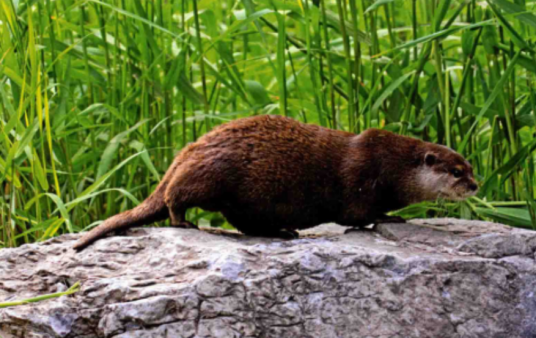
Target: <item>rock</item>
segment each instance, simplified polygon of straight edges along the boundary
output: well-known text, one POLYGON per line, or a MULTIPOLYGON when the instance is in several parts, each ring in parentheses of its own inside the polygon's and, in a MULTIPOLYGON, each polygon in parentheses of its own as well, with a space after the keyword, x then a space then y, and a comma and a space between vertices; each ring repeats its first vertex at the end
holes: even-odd
POLYGON ((399 338, 414 337, 536 337, 536 266, 535 261, 536 233, 487 222, 442 219, 438 220, 416 220, 406 224, 382 224, 374 231, 357 231, 344 235, 345 228, 331 224, 304 231, 300 239, 292 240, 251 238, 235 233, 167 228, 131 229, 126 235, 103 239, 78 254, 70 248, 79 235, 65 235, 45 242, 0 251, 0 302, 63 291, 79 280, 83 288, 76 294, 16 307, 0 309, 0 338, 68 337, 86 338, 183 337, 195 338, 222 337, 296 337, 300 338, 381 337, 399 338))

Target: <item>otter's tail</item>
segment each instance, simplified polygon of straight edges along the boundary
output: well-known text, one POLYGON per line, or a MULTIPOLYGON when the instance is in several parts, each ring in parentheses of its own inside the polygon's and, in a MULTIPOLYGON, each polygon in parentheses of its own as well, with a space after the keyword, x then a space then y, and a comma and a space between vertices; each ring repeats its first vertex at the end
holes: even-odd
POLYGON ((106 234, 115 231, 148 224, 166 219, 170 216, 164 201, 164 193, 167 186, 166 176, 155 191, 144 201, 139 205, 132 209, 111 217, 107 219, 101 224, 86 234, 74 244, 73 249, 79 251, 101 238, 106 234))

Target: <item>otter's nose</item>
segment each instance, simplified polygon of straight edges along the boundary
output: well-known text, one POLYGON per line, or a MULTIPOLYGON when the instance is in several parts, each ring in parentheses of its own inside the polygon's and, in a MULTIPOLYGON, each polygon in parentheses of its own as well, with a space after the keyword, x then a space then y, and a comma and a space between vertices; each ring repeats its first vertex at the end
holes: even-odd
POLYGON ((475 183, 470 183, 468 187, 471 191, 476 191, 478 189, 478 185, 475 183))

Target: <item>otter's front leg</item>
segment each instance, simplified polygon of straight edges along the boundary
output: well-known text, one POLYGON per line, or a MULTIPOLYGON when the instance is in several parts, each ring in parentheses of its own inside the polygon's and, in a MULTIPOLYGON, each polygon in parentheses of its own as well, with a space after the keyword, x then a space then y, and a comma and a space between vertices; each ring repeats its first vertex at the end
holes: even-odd
POLYGON ((368 226, 375 223, 373 219, 359 218, 345 218, 345 219, 337 221, 337 223, 341 225, 351 227, 345 231, 345 234, 348 233, 356 231, 368 231, 372 230, 368 226))
POLYGON ((406 223, 406 220, 403 218, 399 216, 389 216, 384 214, 379 217, 378 217, 374 220, 374 224, 376 225, 382 223, 406 223))
POLYGON ((352 203, 346 206, 336 221, 339 224, 343 226, 352 227, 344 232, 347 233, 355 231, 366 230, 371 230, 366 227, 374 223, 375 213, 366 206, 361 205, 357 205, 352 203))

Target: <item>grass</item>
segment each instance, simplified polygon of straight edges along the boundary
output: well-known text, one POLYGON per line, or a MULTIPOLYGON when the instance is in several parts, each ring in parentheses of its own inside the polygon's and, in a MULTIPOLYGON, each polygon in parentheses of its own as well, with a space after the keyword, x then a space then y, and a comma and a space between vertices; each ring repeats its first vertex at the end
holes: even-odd
POLYGON ((81 287, 81 282, 77 282, 74 284, 65 291, 51 294, 43 295, 27 299, 14 301, 4 302, 0 303, 0 309, 3 308, 25 305, 31 303, 38 302, 50 299, 57 298, 68 295, 71 295, 79 291, 81 287))
MULTIPOLYGON (((151 193, 177 151, 214 127, 231 119, 258 114, 283 114, 307 122, 357 133, 372 126, 451 146, 469 159, 482 186, 478 196, 461 203, 434 202, 415 205, 397 213, 409 217, 447 216, 498 221, 521 227, 536 228, 534 152, 535 148, 536 2, 520 0, 456 1, 438 0, 366 0, 356 1, 334 0, 166 0, 0 0, 0 189, 0 247, 11 247, 89 228, 109 216, 132 207, 151 193)), ((214 226, 227 226, 221 216, 194 209, 187 217, 214 226)))

